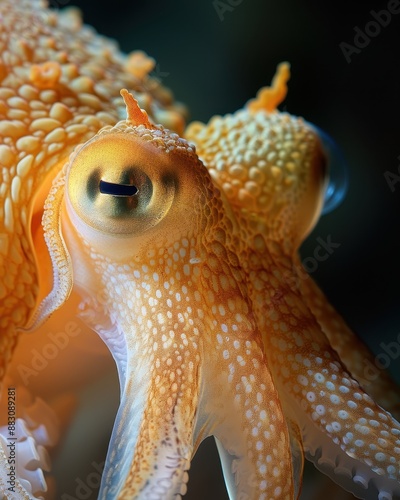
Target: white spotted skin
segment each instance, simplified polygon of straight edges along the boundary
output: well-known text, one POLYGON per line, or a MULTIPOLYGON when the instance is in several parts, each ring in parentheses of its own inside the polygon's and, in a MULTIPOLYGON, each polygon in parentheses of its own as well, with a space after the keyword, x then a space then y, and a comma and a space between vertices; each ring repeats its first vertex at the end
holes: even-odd
POLYGON ((312 460, 320 453, 315 460, 323 471, 338 481, 343 473, 343 463, 348 468, 343 482, 347 489, 362 498, 375 498, 381 487, 396 499, 400 492, 400 425, 391 415, 380 407, 364 390, 348 371, 332 348, 312 313, 308 308, 293 280, 290 286, 282 281, 277 288, 270 285, 285 272, 286 261, 268 254, 267 242, 262 253, 255 252, 250 259, 249 274, 251 280, 256 283, 251 292, 253 308, 263 335, 268 364, 276 381, 285 413, 297 422, 303 434, 303 445, 308 457, 312 460), (361 471, 365 488, 358 489, 356 469, 361 471), (265 281, 262 295, 258 292, 260 279, 265 281), (271 270, 263 273, 257 272, 260 267, 271 270), (337 464, 342 462, 342 469, 338 472, 337 464), (322 443, 326 444, 327 450, 323 449, 322 443))
POLYGON ((366 372, 367 363, 374 363, 374 356, 363 343, 359 341, 342 318, 329 303, 323 293, 312 279, 303 269, 299 257, 295 262, 293 279, 299 284, 299 291, 328 339, 330 344, 334 349, 343 363, 350 368, 352 374, 360 384, 378 404, 390 412, 396 419, 400 419, 400 402, 399 391, 385 370, 381 370, 378 378, 371 379, 366 372))
MULTIPOLYGON (((231 204, 198 159, 192 146, 162 128, 132 124, 132 118, 104 131, 73 155, 49 196, 44 221, 51 256, 62 247, 59 234, 52 230, 61 218, 66 246, 60 260, 67 262, 68 252, 75 272, 74 285, 83 296, 101 297, 101 304, 125 340, 126 354, 121 405, 114 429, 99 498, 171 498, 184 492, 190 460, 200 441, 210 434, 216 435, 230 497, 296 499, 300 489, 303 451, 310 460, 317 455, 317 465, 357 495, 361 483, 365 481, 368 499, 379 490, 398 494, 399 424, 366 394, 342 365, 302 295, 296 281, 283 279, 292 268, 291 251, 297 237, 286 239, 282 226, 269 230, 261 214, 231 204), (111 154, 115 168, 132 162, 154 180, 174 169, 174 200, 159 221, 136 225, 143 216, 132 214, 133 233, 117 236, 118 220, 109 217, 107 207, 97 215, 101 223, 88 224, 85 210, 92 217, 93 195, 75 205, 73 194, 80 180, 79 169, 96 169, 100 157, 108 164, 107 155, 111 154), (328 442, 322 451, 314 442, 328 442), (54 200, 61 199, 65 188, 64 201, 58 206, 54 200), (113 229, 109 235, 103 226, 113 229), (336 463, 342 464, 338 475, 336 463)), ((311 140, 309 164, 314 170, 321 158, 317 142, 311 140)), ((132 107, 127 114, 147 120, 132 107)), ((295 194, 292 201, 301 203, 301 198, 295 194)))
MULTIPOLYGON (((91 278, 85 277, 83 283, 76 269, 75 286, 94 296, 106 297, 106 308, 124 336, 127 347, 127 371, 121 404, 110 446, 100 498, 139 498, 172 498, 182 486, 185 471, 200 441, 210 434, 215 434, 224 449, 235 459, 235 494, 267 499, 272 491, 280 492, 277 498, 293 498, 293 487, 291 474, 290 439, 287 426, 273 381, 266 365, 259 332, 249 313, 249 304, 243 292, 245 288, 244 277, 233 249, 235 244, 232 225, 222 217, 222 205, 205 169, 194 157, 185 159, 184 169, 193 171, 192 188, 180 187, 181 204, 189 197, 192 211, 182 211, 178 203, 160 224, 137 239, 133 238, 128 259, 116 259, 79 235, 79 225, 73 228, 72 219, 66 214, 63 220, 63 230, 73 262, 87 262, 91 278), (168 460, 176 462, 172 472, 168 460)), ((179 156, 173 159, 179 175, 179 156)), ((79 154, 73 161, 79 166, 79 154)))

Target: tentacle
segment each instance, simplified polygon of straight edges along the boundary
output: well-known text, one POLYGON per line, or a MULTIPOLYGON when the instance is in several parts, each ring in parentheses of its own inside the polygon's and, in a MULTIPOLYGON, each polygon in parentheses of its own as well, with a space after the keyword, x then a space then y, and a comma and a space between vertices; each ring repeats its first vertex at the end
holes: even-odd
POLYGON ((279 396, 266 364, 259 337, 246 331, 249 324, 244 320, 239 326, 240 334, 230 333, 230 329, 225 333, 217 333, 215 341, 215 358, 212 363, 207 363, 205 390, 206 394, 202 407, 203 412, 210 423, 208 431, 215 436, 225 479, 230 498, 256 498, 260 500, 272 498, 281 498, 290 499, 297 498, 301 481, 303 455, 294 440, 296 454, 291 454, 291 440, 287 423, 279 400, 279 396))
POLYGON ((54 181, 46 201, 43 219, 43 228, 44 236, 53 266, 53 281, 51 291, 41 302, 40 306, 35 312, 28 325, 23 331, 33 331, 39 327, 47 318, 63 305, 68 298, 71 292, 73 279, 72 274, 72 264, 61 233, 60 228, 61 221, 60 216, 61 205, 63 198, 63 189, 65 182, 65 167, 57 176, 54 181))
POLYGON ((400 494, 400 424, 388 413, 378 406, 351 376, 339 360, 309 309, 304 303, 298 291, 288 286, 284 280, 282 268, 269 272, 258 273, 252 270, 250 277, 254 286, 253 298, 256 314, 264 332, 264 341, 269 364, 279 387, 285 410, 297 421, 302 433, 304 447, 309 457, 345 488, 364 498, 373 498, 388 499, 400 494), (267 295, 258 293, 261 283, 267 295))
POLYGON ((156 499, 177 498, 185 493, 189 467, 193 452, 194 432, 196 413, 196 402, 198 398, 198 366, 192 366, 193 372, 185 373, 189 378, 192 374, 194 380, 189 386, 183 374, 174 367, 168 368, 167 362, 170 354, 166 353, 165 358, 159 359, 159 363, 146 367, 135 359, 131 364, 135 369, 135 374, 128 373, 129 381, 124 391, 112 436, 99 498, 104 499, 113 499, 117 497, 122 499, 143 498, 156 499))
POLYGON ((315 282, 306 272, 299 259, 293 268, 298 278, 297 280, 301 293, 328 339, 331 346, 337 353, 343 363, 364 389, 377 402, 387 410, 399 421, 400 415, 400 404, 399 389, 388 373, 382 369, 378 370, 375 363, 375 357, 358 337, 352 331, 341 316, 328 301, 326 297, 315 282))

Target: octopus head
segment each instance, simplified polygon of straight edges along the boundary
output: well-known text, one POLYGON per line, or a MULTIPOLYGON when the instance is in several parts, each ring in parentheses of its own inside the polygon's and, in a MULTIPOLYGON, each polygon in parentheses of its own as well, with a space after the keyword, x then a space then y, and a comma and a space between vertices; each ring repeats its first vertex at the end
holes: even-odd
POLYGON ((328 179, 327 157, 318 132, 315 128, 303 119, 286 113, 277 112, 276 106, 284 99, 287 91, 286 82, 289 77, 289 65, 283 62, 279 67, 271 86, 262 88, 255 99, 248 102, 246 107, 233 115, 224 118, 216 117, 206 126, 198 122, 191 124, 187 132, 187 137, 195 142, 199 156, 209 168, 210 174, 227 197, 231 205, 254 224, 261 226, 256 230, 268 235, 268 239, 282 243, 291 250, 296 249, 313 228, 321 212, 328 179))
POLYGON ((151 124, 145 111, 140 109, 134 98, 125 89, 121 92, 127 107, 128 119, 104 128, 90 140, 75 149, 63 170, 55 181, 48 197, 43 222, 45 240, 53 263, 54 275, 53 289, 41 303, 31 321, 30 329, 35 328, 68 298, 72 285, 88 289, 93 285, 93 281, 85 272, 85 266, 79 266, 78 262, 97 257, 112 257, 122 264, 127 260, 146 261, 151 247, 167 247, 170 243, 188 236, 199 224, 204 225, 204 201, 218 198, 218 189, 213 186, 210 176, 196 154, 194 146, 168 129, 151 124), (80 252, 80 259, 71 259, 70 252, 80 252), (161 234, 166 240, 159 242, 161 234), (203 223, 199 220, 202 213, 203 223))

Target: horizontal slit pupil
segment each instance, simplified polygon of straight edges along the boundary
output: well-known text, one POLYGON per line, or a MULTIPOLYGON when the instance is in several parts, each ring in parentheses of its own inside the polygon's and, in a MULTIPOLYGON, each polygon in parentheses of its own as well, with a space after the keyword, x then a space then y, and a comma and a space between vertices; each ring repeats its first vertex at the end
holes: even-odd
POLYGON ((100 186, 99 184, 100 193, 104 194, 108 194, 114 196, 131 197, 138 193, 138 188, 134 185, 121 184, 108 182, 106 181, 100 180, 100 186))

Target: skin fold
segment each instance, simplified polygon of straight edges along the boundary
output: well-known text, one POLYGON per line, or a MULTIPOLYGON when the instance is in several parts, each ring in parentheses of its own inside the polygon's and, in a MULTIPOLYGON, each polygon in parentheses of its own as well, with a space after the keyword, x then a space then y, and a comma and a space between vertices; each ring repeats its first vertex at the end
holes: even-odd
MULTIPOLYGON (((27 429, 17 449, 32 445, 15 482, 15 493, 7 490, 7 474, 10 470, 4 445, 0 447, 0 492, 10 498, 44 498, 46 486, 43 471, 51 471, 45 451, 55 446, 75 409, 74 393, 79 380, 89 383, 103 370, 89 356, 104 357, 104 344, 110 350, 118 370, 121 398, 103 474, 99 499, 164 499, 184 496, 192 457, 205 437, 215 435, 230 498, 293 499, 300 495, 304 456, 344 488, 360 498, 386 500, 400 498, 400 434, 398 390, 385 373, 371 384, 363 370, 363 361, 374 359, 302 269, 297 250, 319 219, 327 180, 327 159, 316 130, 302 119, 276 110, 286 95, 289 64, 280 64, 272 83, 234 115, 212 118, 208 124, 192 123, 185 131, 184 108, 173 101, 171 94, 148 75, 155 62, 140 52, 123 57, 111 42, 88 32, 73 9, 58 15, 43 8, 40 2, 1 3, 0 113, 0 221, 0 375, 6 387, 27 385, 21 366, 30 366, 30 353, 47 339, 46 319, 64 324, 56 341, 69 340, 69 359, 82 360, 75 378, 55 377, 32 377, 18 416, 27 429), (45 418, 46 438, 38 439, 39 413, 45 418), (89 330, 94 330, 103 342, 92 343, 89 330)), ((49 478, 47 499, 53 494, 49 478)))

